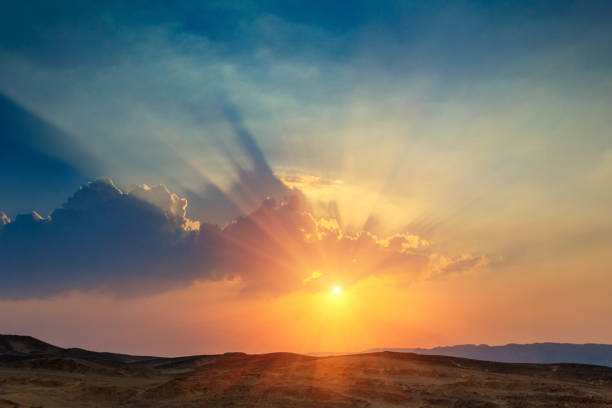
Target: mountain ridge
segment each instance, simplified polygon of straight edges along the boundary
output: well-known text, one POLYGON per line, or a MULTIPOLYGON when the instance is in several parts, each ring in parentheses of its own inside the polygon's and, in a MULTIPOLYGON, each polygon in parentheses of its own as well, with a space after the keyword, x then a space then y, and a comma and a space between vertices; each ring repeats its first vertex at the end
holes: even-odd
POLYGON ((469 344, 428 348, 376 348, 367 350, 366 352, 375 352, 386 351, 412 353, 428 355, 438 355, 508 363, 526 363, 543 364, 570 363, 600 365, 612 367, 612 345, 599 343, 570 343, 539 342, 526 344, 510 343, 505 345, 469 344))

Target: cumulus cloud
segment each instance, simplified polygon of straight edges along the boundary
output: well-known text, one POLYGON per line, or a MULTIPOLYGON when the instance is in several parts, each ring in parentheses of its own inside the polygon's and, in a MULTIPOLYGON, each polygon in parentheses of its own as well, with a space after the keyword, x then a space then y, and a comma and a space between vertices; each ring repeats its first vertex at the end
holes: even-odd
POLYGON ((397 234, 383 239, 365 231, 354 234, 345 234, 336 219, 314 217, 309 205, 301 195, 294 195, 279 203, 271 199, 265 199, 259 208, 222 228, 212 224, 199 223, 186 217, 187 200, 172 193, 163 185, 133 186, 124 193, 109 180, 97 180, 83 186, 59 208, 46 219, 35 213, 19 216, 12 222, 5 216, 0 216, 0 256, 2 260, 0 296, 9 298, 44 297, 72 290, 101 290, 120 295, 146 294, 188 284, 195 280, 241 279, 246 291, 263 291, 278 293, 302 288, 319 289, 337 281, 347 285, 372 274, 400 274, 408 279, 416 279, 478 267, 484 262, 482 257, 449 258, 433 254, 429 248, 429 242, 411 234, 397 234))
POLYGON ((191 220, 186 217, 186 210, 188 203, 186 198, 179 197, 178 194, 170 193, 166 186, 159 184, 151 186, 145 184, 141 185, 131 186, 128 190, 129 196, 140 199, 153 205, 165 213, 178 220, 181 220, 182 227, 187 230, 198 230, 200 225, 198 221, 191 220))
POLYGON ((99 180, 85 185, 70 198, 61 208, 57 209, 46 219, 36 215, 20 215, 0 231, 0 259, 3 259, 1 270, 3 284, 0 291, 3 296, 16 297, 49 295, 72 289, 106 289, 121 293, 155 290, 162 281, 164 285, 173 285, 177 276, 179 281, 188 278, 198 262, 195 249, 196 234, 185 228, 187 219, 150 203, 159 197, 151 198, 160 191, 152 190, 135 194, 123 193, 109 180, 99 180))

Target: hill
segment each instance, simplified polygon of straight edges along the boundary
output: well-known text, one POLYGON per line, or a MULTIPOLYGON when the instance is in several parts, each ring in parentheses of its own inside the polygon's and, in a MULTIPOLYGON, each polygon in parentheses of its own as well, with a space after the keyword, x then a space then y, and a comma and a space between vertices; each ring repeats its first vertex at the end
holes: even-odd
POLYGON ((348 355, 319 357, 287 353, 253 355, 238 353, 167 358, 92 352, 80 349, 63 349, 25 336, 0 336, 0 407, 189 407, 212 406, 283 407, 391 407, 398 406, 433 407, 554 407, 563 406, 612 407, 612 367, 574 364, 515 364, 481 361, 462 358, 387 351, 348 355))
POLYGON ((51 354, 60 352, 62 349, 37 339, 30 336, 12 335, 0 335, 0 355, 16 354, 14 355, 26 354, 47 353, 51 354))

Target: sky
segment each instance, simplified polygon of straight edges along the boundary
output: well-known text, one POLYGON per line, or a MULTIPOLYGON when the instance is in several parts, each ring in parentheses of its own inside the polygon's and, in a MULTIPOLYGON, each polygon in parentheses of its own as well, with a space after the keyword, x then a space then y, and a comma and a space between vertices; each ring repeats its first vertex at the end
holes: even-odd
POLYGON ((611 343, 612 209, 612 6, 606 1, 464 1, 346 2, 245 1, 111 2, 7 1, 0 20, 0 332, 31 335, 61 346, 138 354, 178 355, 243 351, 347 352, 383 347, 427 347, 471 343, 504 344, 548 341, 611 343))

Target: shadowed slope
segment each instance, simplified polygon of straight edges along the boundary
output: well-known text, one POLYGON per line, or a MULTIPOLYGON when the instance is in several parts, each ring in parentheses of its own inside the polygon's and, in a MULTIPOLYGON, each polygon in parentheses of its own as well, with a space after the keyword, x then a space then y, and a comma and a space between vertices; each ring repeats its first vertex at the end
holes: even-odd
POLYGON ((0 355, 21 354, 54 354, 59 353, 62 349, 42 341, 30 336, 12 335, 0 335, 0 355))

